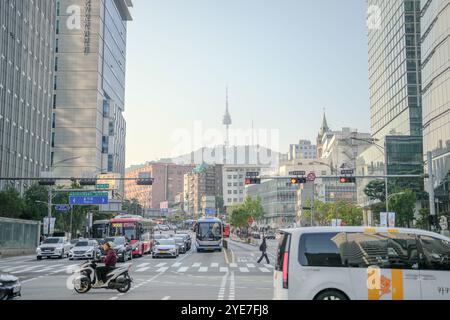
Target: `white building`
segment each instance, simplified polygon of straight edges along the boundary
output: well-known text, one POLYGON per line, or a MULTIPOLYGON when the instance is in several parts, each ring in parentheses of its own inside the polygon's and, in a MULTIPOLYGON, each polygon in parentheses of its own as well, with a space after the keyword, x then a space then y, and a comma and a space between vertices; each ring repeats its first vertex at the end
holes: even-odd
POLYGON ((305 140, 300 140, 298 144, 292 144, 290 145, 290 149, 287 156, 287 160, 289 161, 303 159, 316 159, 317 157, 317 149, 315 145, 312 145, 311 141, 305 140))

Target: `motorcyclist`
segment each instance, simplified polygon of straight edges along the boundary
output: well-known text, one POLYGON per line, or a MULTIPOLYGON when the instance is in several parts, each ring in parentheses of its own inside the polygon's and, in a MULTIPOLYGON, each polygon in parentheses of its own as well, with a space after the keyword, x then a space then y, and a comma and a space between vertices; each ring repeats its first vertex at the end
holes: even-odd
POLYGON ((97 282, 96 287, 100 287, 103 286, 106 282, 106 278, 107 274, 115 268, 117 261, 117 256, 115 250, 113 249, 113 245, 115 245, 111 242, 105 242, 107 243, 103 244, 103 249, 106 254, 106 256, 102 258, 102 263, 106 264, 104 265, 106 266, 100 266, 96 268, 98 281, 97 282))

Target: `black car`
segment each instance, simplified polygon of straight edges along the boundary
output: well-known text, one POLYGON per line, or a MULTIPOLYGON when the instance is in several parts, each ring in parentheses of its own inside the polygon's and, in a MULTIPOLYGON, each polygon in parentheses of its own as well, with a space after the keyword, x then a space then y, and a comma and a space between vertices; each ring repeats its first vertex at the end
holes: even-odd
MULTIPOLYGON (((113 248, 116 252, 118 259, 119 262, 124 262, 127 260, 132 260, 133 256, 133 249, 131 245, 129 245, 129 244, 125 237, 110 237, 105 239, 105 242, 111 242, 115 243, 113 248)), ((102 255, 104 255, 104 252, 102 252, 102 255)))
POLYGON ((21 285, 17 277, 5 274, 0 274, 0 300, 11 300, 13 299, 21 296, 21 285))
POLYGON ((183 237, 183 238, 185 242, 187 251, 189 251, 191 248, 192 242, 191 238, 189 234, 179 233, 175 234, 176 237, 183 237))

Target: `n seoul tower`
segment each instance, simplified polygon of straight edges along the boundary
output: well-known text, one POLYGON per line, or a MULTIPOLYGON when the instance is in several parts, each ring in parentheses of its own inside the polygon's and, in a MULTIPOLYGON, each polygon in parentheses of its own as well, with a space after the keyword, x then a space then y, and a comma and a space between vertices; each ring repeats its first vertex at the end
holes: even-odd
POLYGON ((229 138, 229 127, 232 123, 232 120, 229 111, 229 105, 228 90, 228 86, 226 89, 226 109, 225 114, 223 118, 223 125, 227 126, 226 127, 226 132, 225 147, 228 147, 230 143, 229 138))

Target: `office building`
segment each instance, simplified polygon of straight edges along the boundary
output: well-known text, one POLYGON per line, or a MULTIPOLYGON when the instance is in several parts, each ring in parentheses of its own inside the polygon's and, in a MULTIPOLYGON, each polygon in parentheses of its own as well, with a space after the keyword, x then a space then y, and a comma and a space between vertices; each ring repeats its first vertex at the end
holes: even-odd
MULTIPOLYGON (((48 171, 50 167, 50 158, 52 114, 52 98, 54 66, 55 15, 56 11, 55 1, 4 0, 0 2, 0 177, 39 177, 41 172, 48 171)), ((0 189, 12 185, 22 193, 33 182, 27 181, 20 181, 12 182, 0 181, 0 189)))

